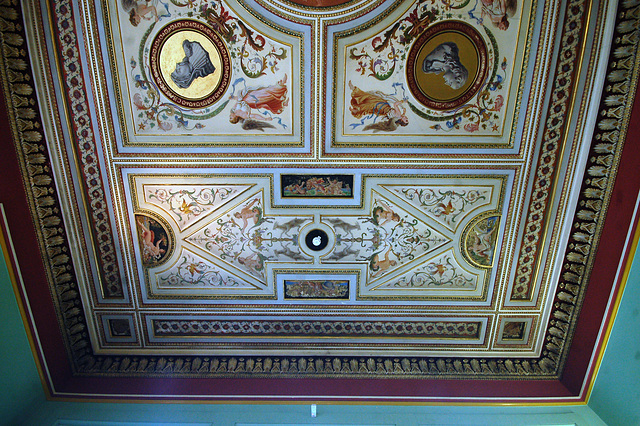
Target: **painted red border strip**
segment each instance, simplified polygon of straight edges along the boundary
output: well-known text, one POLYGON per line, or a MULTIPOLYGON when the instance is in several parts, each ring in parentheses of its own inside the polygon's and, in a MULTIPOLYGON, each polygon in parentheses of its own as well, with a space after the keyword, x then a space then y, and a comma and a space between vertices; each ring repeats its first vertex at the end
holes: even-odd
MULTIPOLYGON (((14 273, 20 273, 27 289, 20 289, 21 302, 24 306, 25 294, 29 300, 34 322, 37 326, 38 334, 42 348, 35 348, 36 353, 44 353, 46 360, 39 359, 42 370, 47 363, 54 383, 66 380, 71 372, 51 296, 44 267, 38 249, 38 243, 24 188, 23 181, 13 141, 3 94, 0 91, 0 167, 3 185, 0 185, 0 202, 4 204, 8 227, 12 236, 12 241, 18 265, 12 262, 14 273)), ((37 329, 31 322, 29 331, 34 335, 37 329)), ((48 383, 51 391, 53 387, 53 383, 48 383)))
POLYGON ((632 111, 625 143, 618 172, 593 268, 587 289, 585 300, 577 325, 562 380, 569 390, 575 393, 579 392, 588 369, 592 353, 603 321, 611 321, 610 312, 605 312, 611 295, 614 291, 614 301, 620 288, 620 282, 615 282, 620 260, 629 261, 629 247, 623 252, 627 239, 629 227, 637 225, 638 220, 632 223, 635 205, 640 189, 640 180, 637 175, 640 168, 640 150, 638 146, 640 135, 640 100, 636 97, 632 111))

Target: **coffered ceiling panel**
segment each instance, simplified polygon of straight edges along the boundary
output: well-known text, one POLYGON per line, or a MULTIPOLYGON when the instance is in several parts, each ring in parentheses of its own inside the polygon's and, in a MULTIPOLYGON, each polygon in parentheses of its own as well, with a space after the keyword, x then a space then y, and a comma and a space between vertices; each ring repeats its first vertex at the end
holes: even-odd
POLYGON ((52 396, 215 399, 312 398, 420 401, 558 398, 566 401, 584 398, 608 298, 616 296, 615 263, 603 269, 609 274, 594 284, 601 260, 613 253, 620 259, 633 201, 618 201, 635 188, 624 165, 638 156, 622 152, 636 87, 639 6, 634 2, 459 0, 317 2, 256 0, 108 0, 87 2, 5 2, 2 29, 4 97, 17 159, 11 161, 26 190, 18 198, 35 225, 6 223, 5 235, 29 232, 40 253, 16 254, 14 266, 36 258, 43 278, 19 288, 52 396), (386 391, 370 391, 367 381, 391 383, 386 391), (616 220, 618 239, 603 236, 616 220), (33 315, 30 302, 48 307, 33 315), (579 356, 576 341, 589 346, 579 356), (211 383, 223 384, 214 393, 207 390, 211 383), (584 317, 596 322, 584 330, 584 317))

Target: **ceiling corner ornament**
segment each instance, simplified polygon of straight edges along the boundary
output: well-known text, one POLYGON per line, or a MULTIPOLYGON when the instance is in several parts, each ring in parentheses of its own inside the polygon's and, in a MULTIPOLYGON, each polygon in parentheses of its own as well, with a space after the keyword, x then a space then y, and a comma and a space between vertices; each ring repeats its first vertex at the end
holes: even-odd
POLYGON ((222 38, 210 27, 198 21, 183 19, 170 23, 160 30, 151 43, 150 66, 152 78, 162 93, 171 101, 181 106, 191 109, 200 109, 205 108, 217 102, 225 93, 230 84, 232 67, 229 52, 222 38))
POLYGON ((452 110, 464 104, 477 94, 484 84, 489 69, 488 50, 482 37, 476 29, 465 22, 448 20, 437 23, 425 30, 414 43, 407 57, 406 74, 409 89, 415 98, 426 107, 442 111, 452 110))

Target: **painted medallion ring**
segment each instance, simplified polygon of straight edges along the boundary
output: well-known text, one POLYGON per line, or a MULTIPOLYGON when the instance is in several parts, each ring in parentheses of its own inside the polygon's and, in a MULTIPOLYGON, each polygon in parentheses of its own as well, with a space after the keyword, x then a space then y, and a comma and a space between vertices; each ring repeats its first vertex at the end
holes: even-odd
POLYGON ((150 65, 151 74, 159 90, 172 102, 180 106, 192 109, 202 109, 213 104, 223 96, 231 79, 231 67, 230 56, 223 40, 212 28, 198 21, 190 20, 179 20, 171 23, 160 30, 151 44, 150 65))
POLYGON ((444 21, 427 28, 418 38, 409 52, 406 69, 408 86, 411 92, 420 103, 429 108, 444 111, 454 109, 467 102, 481 89, 488 71, 488 55, 486 46, 482 37, 475 28, 465 22, 457 21, 444 21))
POLYGON ((148 268, 158 266, 164 263, 172 254, 175 244, 174 245, 175 238, 168 223, 157 216, 147 213, 135 213, 135 229, 137 233, 142 262, 143 266, 148 268))

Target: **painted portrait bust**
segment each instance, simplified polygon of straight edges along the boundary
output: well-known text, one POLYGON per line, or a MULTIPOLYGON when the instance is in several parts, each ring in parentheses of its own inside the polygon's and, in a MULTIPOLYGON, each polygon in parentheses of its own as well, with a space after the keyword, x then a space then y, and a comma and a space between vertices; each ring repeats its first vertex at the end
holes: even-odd
POLYGON ((195 41, 184 40, 182 45, 185 55, 182 61, 176 63, 175 69, 171 74, 172 81, 179 87, 183 89, 188 88, 195 79, 200 77, 204 77, 215 72, 215 68, 210 59, 209 54, 202 46, 199 42, 195 41))
POLYGON ((445 73, 442 75, 445 84, 455 90, 459 89, 464 86, 468 78, 468 71, 461 62, 459 56, 459 50, 457 45, 452 42, 444 42, 435 47, 426 57, 423 62, 422 67, 422 72, 436 74, 445 73))

